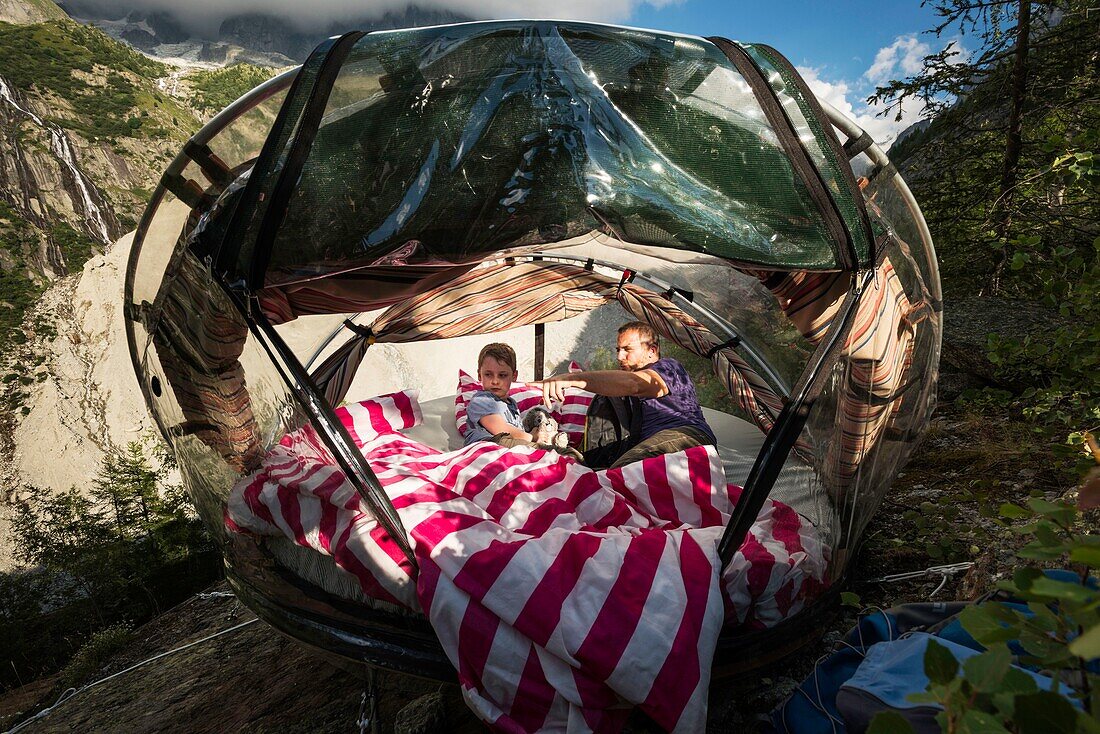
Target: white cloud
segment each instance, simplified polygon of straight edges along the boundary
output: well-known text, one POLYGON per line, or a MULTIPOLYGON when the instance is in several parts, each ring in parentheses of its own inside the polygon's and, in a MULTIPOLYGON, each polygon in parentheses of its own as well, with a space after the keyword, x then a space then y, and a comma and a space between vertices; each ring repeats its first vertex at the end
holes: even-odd
POLYGON ((864 102, 866 95, 856 92, 846 81, 829 81, 821 77, 818 69, 799 66, 798 70, 816 96, 820 99, 827 102, 855 122, 886 150, 902 130, 919 120, 925 105, 922 100, 908 99, 901 105, 902 120, 896 121, 896 110, 884 117, 878 114, 885 108, 885 104, 869 105, 864 102))
MULTIPOLYGON (((189 28, 208 30, 217 28, 218 23, 227 17, 244 13, 263 13, 283 18, 304 30, 327 27, 331 22, 352 21, 383 16, 386 12, 401 12, 410 5, 409 0, 314 0, 308 3, 297 0, 190 0, 182 4, 179 0, 70 0, 69 4, 78 11, 92 8, 111 16, 121 17, 132 11, 165 11, 175 16, 189 28)), ((618 22, 627 21, 642 4, 658 8, 680 3, 685 0, 603 0, 599 3, 587 0, 425 0, 417 0, 414 4, 424 10, 444 10, 470 17, 476 20, 513 18, 551 18, 555 19, 618 22)))
POLYGON ((892 79, 915 74, 922 70, 924 57, 932 53, 932 47, 928 44, 918 40, 915 35, 899 36, 891 45, 879 49, 871 66, 864 74, 865 79, 874 84, 882 84, 892 79))

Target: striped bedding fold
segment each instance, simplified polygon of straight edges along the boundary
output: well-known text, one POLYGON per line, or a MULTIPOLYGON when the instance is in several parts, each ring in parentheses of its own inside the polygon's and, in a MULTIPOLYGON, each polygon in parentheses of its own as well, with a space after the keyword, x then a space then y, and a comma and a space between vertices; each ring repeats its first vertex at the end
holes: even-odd
POLYGON ((329 556, 372 596, 425 612, 458 673, 465 699, 476 714, 499 732, 569 731, 618 732, 635 705, 669 731, 701 731, 705 727, 710 665, 717 638, 724 625, 769 626, 798 611, 824 588, 826 553, 813 528, 784 504, 770 501, 720 582, 716 546, 739 488, 726 485, 719 459, 711 447, 700 447, 612 470, 594 471, 554 452, 479 443, 446 454, 417 443, 398 432, 415 423, 418 408, 405 392, 341 408, 337 411, 393 501, 412 542, 421 572, 415 579, 400 552, 364 510, 358 496, 329 457, 311 426, 288 435, 265 457, 262 468, 233 488, 227 509, 227 525, 235 531, 286 537, 329 556))

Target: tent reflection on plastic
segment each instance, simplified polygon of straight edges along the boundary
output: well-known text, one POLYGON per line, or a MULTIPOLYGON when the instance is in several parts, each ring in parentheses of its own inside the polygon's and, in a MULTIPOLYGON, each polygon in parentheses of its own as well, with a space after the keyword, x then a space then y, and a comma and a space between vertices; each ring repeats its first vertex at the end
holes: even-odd
POLYGON ((940 337, 940 291, 932 243, 914 198, 883 152, 853 123, 815 99, 792 66, 771 47, 581 23, 508 21, 342 36, 320 46, 303 66, 263 84, 223 111, 190 140, 162 178, 135 236, 124 293, 130 349, 145 398, 178 463, 198 512, 223 549, 228 576, 237 594, 265 620, 302 641, 374 665, 447 680, 455 675, 424 617, 359 593, 328 558, 280 540, 230 532, 225 523, 228 493, 288 434, 310 424, 415 575, 408 537, 386 493, 333 410, 340 402, 386 392, 398 375, 426 397, 443 396, 491 333, 535 325, 508 336, 535 377, 614 340, 614 325, 635 318, 651 322, 670 344, 710 365, 723 394, 709 413, 732 448, 722 456, 729 481, 744 487, 719 548, 728 564, 769 495, 782 499, 816 530, 829 558, 825 591, 794 615, 769 627, 728 625, 717 646, 715 673, 743 670, 795 648, 811 634, 835 597, 865 526, 926 426, 934 404, 940 337), (454 338, 455 365, 420 364, 419 342, 454 338))

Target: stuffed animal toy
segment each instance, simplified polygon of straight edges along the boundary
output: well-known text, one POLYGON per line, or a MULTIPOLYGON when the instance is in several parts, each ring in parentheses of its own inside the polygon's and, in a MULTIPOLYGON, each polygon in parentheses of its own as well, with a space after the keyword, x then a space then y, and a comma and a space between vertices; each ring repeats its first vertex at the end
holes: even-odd
POLYGON ((559 431, 559 425, 548 410, 542 406, 534 406, 524 413, 521 420, 523 430, 531 434, 535 443, 542 445, 565 449, 568 445, 568 435, 559 431))

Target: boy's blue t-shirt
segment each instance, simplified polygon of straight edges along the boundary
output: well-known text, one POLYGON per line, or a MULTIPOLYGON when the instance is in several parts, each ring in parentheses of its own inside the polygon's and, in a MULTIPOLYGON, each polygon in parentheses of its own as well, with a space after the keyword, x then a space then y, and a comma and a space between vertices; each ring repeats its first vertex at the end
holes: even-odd
POLYGON ((503 399, 497 397, 488 391, 482 390, 475 393, 468 403, 466 418, 468 430, 465 440, 465 445, 491 439, 495 436, 485 429, 480 423, 481 418, 495 414, 501 415, 508 424, 520 428, 520 413, 517 403, 510 397, 503 399))

